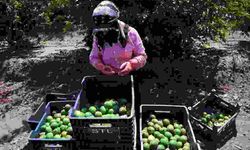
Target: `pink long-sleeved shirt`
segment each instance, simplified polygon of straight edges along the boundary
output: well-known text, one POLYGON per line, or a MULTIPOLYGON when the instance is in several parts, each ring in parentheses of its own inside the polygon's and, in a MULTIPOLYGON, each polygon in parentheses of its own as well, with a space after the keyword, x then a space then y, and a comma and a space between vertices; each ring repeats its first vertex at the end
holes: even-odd
MULTIPOLYGON (((116 73, 120 71, 120 67, 123 63, 128 61, 131 62, 134 70, 138 69, 144 66, 146 63, 147 56, 145 52, 145 48, 144 47, 141 39, 137 31, 133 27, 129 27, 128 36, 128 41, 125 47, 123 48, 121 44, 119 42, 112 45, 114 46, 110 47, 108 43, 105 43, 104 48, 105 49, 101 49, 101 59, 99 58, 98 53, 98 47, 96 39, 94 38, 91 52, 89 58, 90 63, 91 63, 95 68, 96 64, 101 63, 105 65, 109 65, 109 66, 113 67, 116 73)), ((125 24, 121 21, 118 21, 122 28, 123 28, 125 24)))

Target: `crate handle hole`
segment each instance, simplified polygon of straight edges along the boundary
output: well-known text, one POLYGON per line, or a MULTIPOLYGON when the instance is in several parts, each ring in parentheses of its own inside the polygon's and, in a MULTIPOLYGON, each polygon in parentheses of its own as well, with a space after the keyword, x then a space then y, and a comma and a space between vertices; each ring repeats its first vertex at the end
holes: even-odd
POLYGON ((53 148, 58 149, 62 148, 62 145, 56 144, 58 145, 52 144, 45 144, 45 146, 43 147, 48 148, 55 149, 53 148))
POLYGON ((108 128, 112 127, 112 124, 110 123, 93 123, 88 125, 90 126, 88 127, 104 127, 108 128))
POLYGON ((226 107, 230 107, 229 106, 227 103, 223 102, 221 102, 222 105, 226 107))
POLYGON ((171 113, 171 111, 154 111, 157 113, 171 113))

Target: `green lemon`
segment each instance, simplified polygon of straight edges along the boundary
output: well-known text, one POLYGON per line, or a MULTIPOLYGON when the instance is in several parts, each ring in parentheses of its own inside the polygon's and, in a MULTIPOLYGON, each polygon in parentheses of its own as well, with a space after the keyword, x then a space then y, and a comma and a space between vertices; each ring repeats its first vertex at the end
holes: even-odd
POLYGON ((182 148, 183 145, 182 142, 178 141, 176 144, 176 148, 179 148, 177 149, 182 148))
POLYGON ((86 112, 85 115, 85 117, 89 117, 93 115, 92 114, 91 112, 86 112))
POLYGON ((60 139, 61 137, 61 135, 60 134, 56 134, 54 137, 54 139, 60 139))
POLYGON ((46 135, 40 135, 39 138, 44 139, 46 138, 46 135))
POLYGON ((108 114, 114 114, 114 110, 112 108, 108 110, 108 114))
POLYGON ((158 119, 152 119, 151 121, 155 124, 159 123, 158 122, 158 119))
POLYGON ((46 138, 48 139, 52 139, 54 137, 53 133, 50 132, 46 134, 46 138))
POLYGON ((102 113, 100 111, 96 111, 95 114, 96 117, 102 117, 102 113))
POLYGON ((172 140, 176 140, 177 141, 178 140, 176 136, 173 136, 169 139, 172 140))
POLYGON ((148 138, 149 142, 153 141, 154 139, 155 141, 155 137, 153 135, 149 135, 148 138))
POLYGON ((66 118, 66 115, 63 115, 62 114, 61 119, 66 118))
POLYGON ((167 133, 167 128, 166 127, 162 127, 160 130, 160 133, 165 134, 166 131, 167 133))
POLYGON ((203 113, 204 118, 207 114, 207 112, 203 112, 203 113))
POLYGON ((62 131, 61 134, 62 137, 66 137, 68 133, 66 131, 62 131))
POLYGON ((71 139, 73 137, 70 135, 68 135, 64 138, 71 139))
POLYGON ((54 118, 51 116, 47 116, 46 121, 49 122, 54 118))
POLYGON ((60 118, 61 117, 61 113, 57 113, 53 116, 56 118, 60 118))
POLYGON ((152 126, 153 128, 154 124, 153 122, 148 122, 147 124, 148 126, 152 126))
POLYGON ((149 134, 147 131, 143 131, 142 134, 143 138, 148 138, 149 134))
POLYGON ((86 113, 87 112, 87 108, 85 107, 84 106, 81 110, 81 112, 86 113))
POLYGON ((154 126, 155 130, 160 131, 161 127, 159 124, 155 124, 154 126))
POLYGON ((61 115, 68 115, 68 111, 64 109, 61 110, 61 115))
POLYGON ((68 127, 67 125, 61 125, 60 127, 61 131, 66 131, 68 127))
POLYGON ((160 133, 158 136, 158 140, 159 139, 166 137, 164 135, 160 133))
POLYGON ((187 133, 185 128, 181 128, 181 133, 182 135, 186 135, 186 133, 187 133))
POLYGON ((169 143, 168 138, 164 137, 166 138, 161 138, 160 141, 161 144, 167 147, 169 143))
POLYGON ((210 114, 208 114, 204 117, 208 120, 211 120, 212 119, 212 115, 210 114))
POLYGON ((67 125, 69 122, 70 124, 70 122, 69 118, 65 118, 62 120, 64 125, 67 125))
POLYGON ((173 136, 172 133, 171 133, 167 131, 167 133, 166 131, 164 135, 169 139, 173 136))
POLYGON ((190 147, 185 146, 181 149, 186 150, 190 150, 190 147))
POLYGON ((58 126, 60 126, 64 123, 61 121, 57 122, 58 124, 58 126))
POLYGON ((143 138, 143 143, 148 143, 149 142, 147 138, 143 138))
POLYGON ((142 131, 146 131, 147 133, 147 127, 144 127, 142 131))
POLYGON ((90 113, 95 114, 96 110, 97 110, 95 106, 91 106, 90 108, 89 106, 89 112, 92 112, 90 113))
POLYGON ((224 117, 225 120, 229 120, 229 117, 227 116, 224 117))
POLYGON ((181 129, 180 125, 178 123, 174 123, 174 128, 177 129, 181 129))
POLYGON ((68 127, 66 131, 70 134, 73 132, 73 128, 72 127, 68 127))
POLYGON ((154 140, 150 141, 150 148, 153 149, 157 148, 157 147, 159 143, 155 138, 154 140))
POLYGON ((219 118, 222 119, 224 119, 224 114, 219 114, 219 118))
POLYGON ((170 140, 169 145, 171 148, 176 148, 177 142, 176 140, 170 140))
POLYGON ((125 106, 124 107, 120 107, 119 112, 122 116, 123 115, 127 113, 127 110, 125 106))
POLYGON ((179 129, 174 129, 174 133, 177 135, 181 135, 181 130, 179 129))
POLYGON ((85 114, 82 112, 80 112, 79 117, 85 117, 85 114))
POLYGON ((173 133, 174 129, 174 126, 171 124, 170 123, 167 127, 167 130, 173 133))
POLYGON ((74 116, 76 117, 80 117, 81 115, 81 111, 77 110, 74 111, 74 116))
POLYGON ((42 125, 41 127, 41 131, 46 131, 46 127, 48 127, 46 125, 42 125))
POLYGON ((156 130, 152 127, 148 127, 147 130, 148 128, 148 133, 151 134, 153 134, 155 131, 156 130))
POLYGON ((224 122, 224 119, 218 119, 218 122, 224 122))
POLYGON ((174 135, 175 139, 178 140, 179 140, 180 136, 178 135, 174 135))
POLYGON ((170 123, 169 119, 163 119, 163 121, 162 121, 164 126, 166 126, 167 127, 170 123))
POLYGON ((156 119, 156 116, 153 114, 151 114, 150 117, 150 119, 156 119))
POLYGON ((153 133, 154 137, 158 138, 158 137, 161 133, 158 131, 156 131, 153 133))
POLYGON ((150 150, 150 144, 146 143, 143 144, 143 149, 146 150, 150 150))
POLYGON ((66 104, 64 107, 67 111, 71 109, 71 105, 70 104, 66 104))
POLYGON ((58 127, 54 129, 53 132, 54 135, 62 133, 61 132, 61 131, 60 127, 58 127))
POLYGON ((183 143, 186 143, 187 141, 187 136, 183 135, 178 139, 183 143))
POLYGON ((164 145, 160 144, 157 146, 157 150, 165 150, 166 149, 164 145))
POLYGON ((164 126, 162 121, 158 121, 157 125, 158 124, 161 128, 162 127, 164 126))
POLYGON ((113 106, 113 102, 111 101, 105 101, 104 106, 106 107, 104 108, 111 109, 113 106))
POLYGON ((213 122, 211 121, 209 121, 208 124, 209 127, 213 127, 213 122))
POLYGON ((201 121, 206 124, 208 123, 206 122, 208 122, 206 118, 202 118, 201 121))
POLYGON ((184 146, 189 147, 190 147, 190 143, 188 142, 187 141, 184 145, 184 146))
POLYGON ((50 127, 46 127, 45 131, 48 132, 46 133, 52 132, 52 128, 50 127))
POLYGON ((57 122, 61 121, 61 118, 57 118, 55 119, 57 122))
POLYGON ((101 105, 100 110, 102 114, 106 114, 107 111, 105 107, 103 105, 102 107, 101 105))
POLYGON ((39 135, 46 135, 46 132, 40 132, 39 135))

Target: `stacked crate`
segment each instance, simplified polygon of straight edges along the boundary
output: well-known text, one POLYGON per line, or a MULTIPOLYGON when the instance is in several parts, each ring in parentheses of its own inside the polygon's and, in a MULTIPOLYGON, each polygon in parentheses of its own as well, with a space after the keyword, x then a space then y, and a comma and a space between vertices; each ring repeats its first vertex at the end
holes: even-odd
POLYGON ((72 124, 73 129, 75 138, 80 141, 84 141, 78 146, 88 149, 113 149, 117 150, 119 149, 124 150, 135 149, 136 128, 134 104, 134 91, 133 76, 120 77, 98 76, 86 76, 83 80, 82 85, 83 89, 79 94, 76 101, 75 105, 70 114, 70 120, 72 124), (131 105, 131 113, 127 117, 111 118, 95 117, 97 118, 74 117, 74 110, 80 110, 88 104, 94 104, 98 100, 104 100, 111 98, 126 98, 131 105))

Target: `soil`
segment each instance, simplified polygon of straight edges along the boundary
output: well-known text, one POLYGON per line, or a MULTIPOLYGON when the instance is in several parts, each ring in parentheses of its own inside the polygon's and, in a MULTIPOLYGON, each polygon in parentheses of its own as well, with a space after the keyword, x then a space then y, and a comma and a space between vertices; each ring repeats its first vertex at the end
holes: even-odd
MULTIPOLYGON (((41 40, 36 48, 18 47, 20 48, 7 48, 4 42, 1 43, 0 52, 0 104, 0 150, 9 150, 26 149, 30 130, 26 120, 37 108, 44 99, 45 94, 51 92, 69 93, 81 89, 81 79, 86 75, 99 74, 88 62, 89 48, 85 46, 85 42, 83 31, 73 31, 59 38, 57 37, 52 38, 44 35, 40 35, 41 40)), ((246 150, 250 149, 250 102, 248 98, 250 97, 250 65, 249 61, 250 55, 249 43, 250 39, 241 35, 237 32, 230 37, 226 43, 213 43, 211 49, 198 49, 192 53, 190 59, 181 59, 170 60, 162 58, 152 58, 143 69, 139 70, 136 78, 139 88, 141 103, 183 104, 187 106, 191 106, 202 98, 214 88, 221 98, 233 104, 238 103, 241 107, 236 120, 236 136, 231 138, 218 149, 225 150, 246 150)), ((196 136, 201 143, 203 149, 216 149, 207 144, 203 145, 204 141, 196 136)))

